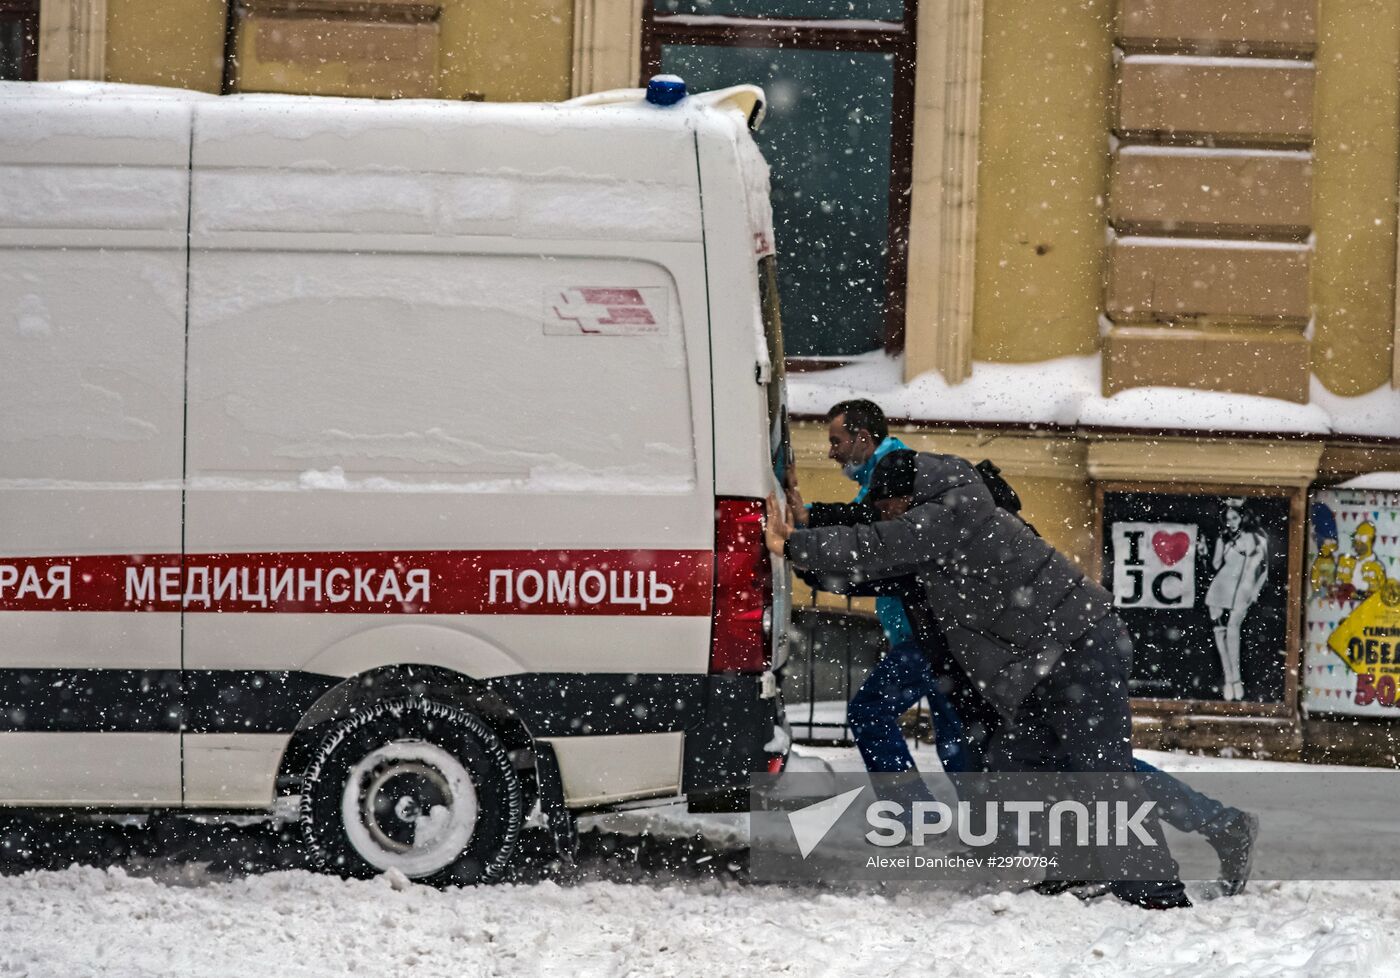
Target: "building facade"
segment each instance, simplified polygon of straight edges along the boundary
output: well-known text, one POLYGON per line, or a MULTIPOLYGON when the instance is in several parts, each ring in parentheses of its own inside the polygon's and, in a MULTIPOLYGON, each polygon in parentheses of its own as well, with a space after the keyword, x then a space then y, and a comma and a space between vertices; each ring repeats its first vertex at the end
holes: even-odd
POLYGON ((0 76, 46 80, 81 79, 180 87, 210 92, 278 92, 351 96, 513 100, 556 100, 569 97, 572 50, 572 0, 439 0, 160 0, 3 0, 0 4, 0 76), (23 19, 28 28, 6 26, 23 19))
MULTIPOLYGON (((697 90, 747 82, 766 87, 770 116, 758 136, 771 165, 795 445, 806 498, 844 499, 852 491, 825 457, 824 408, 848 396, 880 401, 910 446, 993 459, 1024 497, 1026 518, 1110 588, 1139 640, 1134 690, 1144 742, 1387 762, 1400 748, 1400 530, 1400 436, 1400 345, 1397 341, 1397 202, 1400 192, 1400 5, 1386 0, 944 0, 236 0, 0 0, 0 76, 86 78, 224 91, 278 91, 367 96, 554 100, 634 84, 658 70, 681 74, 697 90)), ((844 610, 829 598, 810 596, 817 608, 844 610)))

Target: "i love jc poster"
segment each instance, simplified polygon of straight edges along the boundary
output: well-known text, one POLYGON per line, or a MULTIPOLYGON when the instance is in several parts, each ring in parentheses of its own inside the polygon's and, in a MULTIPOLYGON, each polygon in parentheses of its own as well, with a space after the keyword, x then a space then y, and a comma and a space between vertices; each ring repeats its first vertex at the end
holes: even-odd
POLYGON ((1145 491, 1105 491, 1103 498, 1103 583, 1110 591, 1117 611, 1132 635, 1135 656, 1129 685, 1134 696, 1141 698, 1273 703, 1283 699, 1289 643, 1288 593, 1298 583, 1289 580, 1290 498, 1248 489, 1210 493, 1156 490, 1145 491))
POLYGON ((1112 525, 1114 604, 1121 608, 1172 608, 1189 607, 1195 604, 1195 556, 1198 525, 1172 522, 1120 522, 1112 525))

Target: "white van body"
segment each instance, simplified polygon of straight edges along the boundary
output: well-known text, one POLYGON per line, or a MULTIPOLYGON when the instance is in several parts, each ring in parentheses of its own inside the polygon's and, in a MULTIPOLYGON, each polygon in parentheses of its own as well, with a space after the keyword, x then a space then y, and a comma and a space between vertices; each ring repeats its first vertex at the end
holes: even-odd
POLYGON ((737 531, 750 561, 757 505, 776 489, 786 447, 776 322, 765 335, 760 262, 773 251, 766 168, 746 128, 747 99, 695 96, 663 109, 627 92, 581 105, 503 105, 253 96, 228 97, 73 83, 0 85, 0 677, 0 804, 258 810, 294 793, 319 738, 383 696, 418 697, 484 716, 523 778, 548 744, 569 809, 735 789, 784 747, 773 669, 789 614, 785 568, 766 561, 762 615, 726 608, 725 560, 737 531), (764 660, 726 661, 719 632, 733 614, 764 633, 764 660))

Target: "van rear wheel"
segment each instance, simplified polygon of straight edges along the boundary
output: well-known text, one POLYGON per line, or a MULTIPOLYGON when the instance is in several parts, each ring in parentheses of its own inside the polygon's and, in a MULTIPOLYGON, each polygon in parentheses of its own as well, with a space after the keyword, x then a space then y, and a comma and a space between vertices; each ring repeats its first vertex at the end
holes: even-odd
POLYGON ((484 883, 499 880, 513 854, 524 817, 522 783, 497 735, 479 717, 457 707, 422 698, 380 700, 335 723, 317 748, 303 780, 299 821, 316 863, 328 870, 362 878, 395 869, 414 880, 438 884, 484 883))

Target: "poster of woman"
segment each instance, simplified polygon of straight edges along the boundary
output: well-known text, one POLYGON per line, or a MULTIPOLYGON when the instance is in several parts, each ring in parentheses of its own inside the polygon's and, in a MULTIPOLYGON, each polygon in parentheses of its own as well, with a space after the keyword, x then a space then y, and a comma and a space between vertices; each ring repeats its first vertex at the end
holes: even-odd
POLYGON ((1130 682, 1133 697, 1235 703, 1282 703, 1285 694, 1290 637, 1288 568, 1291 497, 1240 490, 1216 492, 1128 491, 1108 486, 1103 493, 1103 581, 1134 637, 1135 657, 1130 682))
MULTIPOLYGON (((1257 600, 1268 575, 1268 537, 1258 529, 1258 523, 1243 497, 1229 497, 1224 500, 1223 529, 1217 537, 1210 555, 1210 565, 1213 575, 1205 599, 1212 621, 1215 644, 1222 666, 1222 698, 1228 701, 1242 700, 1245 694, 1240 665, 1242 625, 1250 609, 1257 600)), ((1206 544, 1204 537, 1198 537, 1198 546, 1204 555, 1206 544)))

